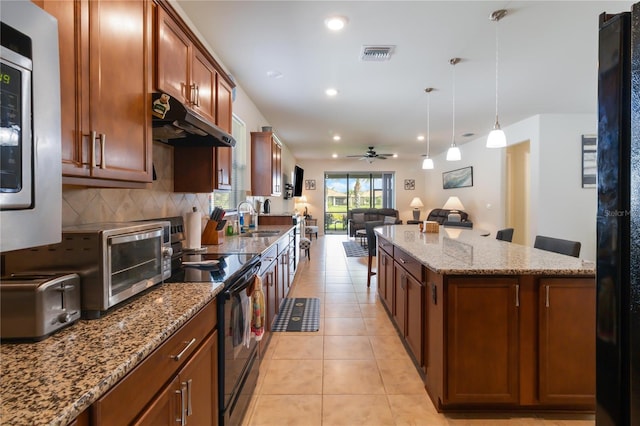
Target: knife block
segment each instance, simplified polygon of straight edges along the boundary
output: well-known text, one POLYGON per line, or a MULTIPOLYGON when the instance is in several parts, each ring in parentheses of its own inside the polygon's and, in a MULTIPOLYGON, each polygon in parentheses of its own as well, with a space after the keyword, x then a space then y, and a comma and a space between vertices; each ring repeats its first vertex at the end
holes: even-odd
POLYGON ((202 235, 201 242, 204 245, 221 245, 224 241, 224 229, 220 230, 217 230, 218 222, 213 220, 208 220, 202 235))

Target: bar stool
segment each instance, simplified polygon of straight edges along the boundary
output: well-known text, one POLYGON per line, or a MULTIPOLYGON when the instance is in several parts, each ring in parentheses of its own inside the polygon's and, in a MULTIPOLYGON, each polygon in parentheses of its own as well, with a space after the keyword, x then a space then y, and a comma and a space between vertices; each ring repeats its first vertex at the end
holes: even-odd
POLYGON ((308 235, 310 239, 312 239, 312 235, 315 235, 316 239, 318 239, 318 226, 305 226, 305 234, 307 234, 308 235))
POLYGON ((304 251, 308 259, 310 260, 310 254, 311 240, 305 237, 301 237, 300 240, 300 249, 304 251))

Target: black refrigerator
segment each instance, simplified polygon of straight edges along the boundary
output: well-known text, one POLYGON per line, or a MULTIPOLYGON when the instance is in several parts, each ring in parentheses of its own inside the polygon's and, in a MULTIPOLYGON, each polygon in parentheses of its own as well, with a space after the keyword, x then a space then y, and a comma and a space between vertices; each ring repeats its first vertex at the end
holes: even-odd
POLYGON ((596 425, 640 425, 640 3, 635 3, 630 12, 600 15, 599 24, 597 194, 598 199, 597 218, 597 260, 596 399, 596 425))

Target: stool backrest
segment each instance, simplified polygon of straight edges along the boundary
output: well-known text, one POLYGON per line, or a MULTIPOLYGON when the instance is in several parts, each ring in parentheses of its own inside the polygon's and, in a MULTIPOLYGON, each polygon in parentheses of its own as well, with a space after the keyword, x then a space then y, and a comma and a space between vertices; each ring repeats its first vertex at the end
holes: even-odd
POLYGON ((534 244, 534 248, 550 251, 575 257, 579 257, 581 247, 581 243, 579 242, 537 235, 534 244))
POLYGON ((369 256, 375 256, 376 254, 377 242, 375 233, 373 228, 381 226, 385 223, 382 221, 368 221, 370 222, 365 222, 365 226, 367 242, 368 252, 369 256))

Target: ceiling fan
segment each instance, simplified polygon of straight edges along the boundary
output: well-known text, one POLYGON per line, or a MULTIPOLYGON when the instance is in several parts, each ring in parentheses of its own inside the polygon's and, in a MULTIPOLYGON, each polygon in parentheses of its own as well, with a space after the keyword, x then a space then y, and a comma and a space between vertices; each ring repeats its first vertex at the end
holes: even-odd
POLYGON ((388 157, 392 157, 394 155, 392 154, 379 154, 374 151, 373 146, 370 146, 366 152, 362 155, 349 155, 346 157, 359 157, 360 160, 366 160, 370 163, 371 163, 376 159, 380 159, 384 160, 388 157))

